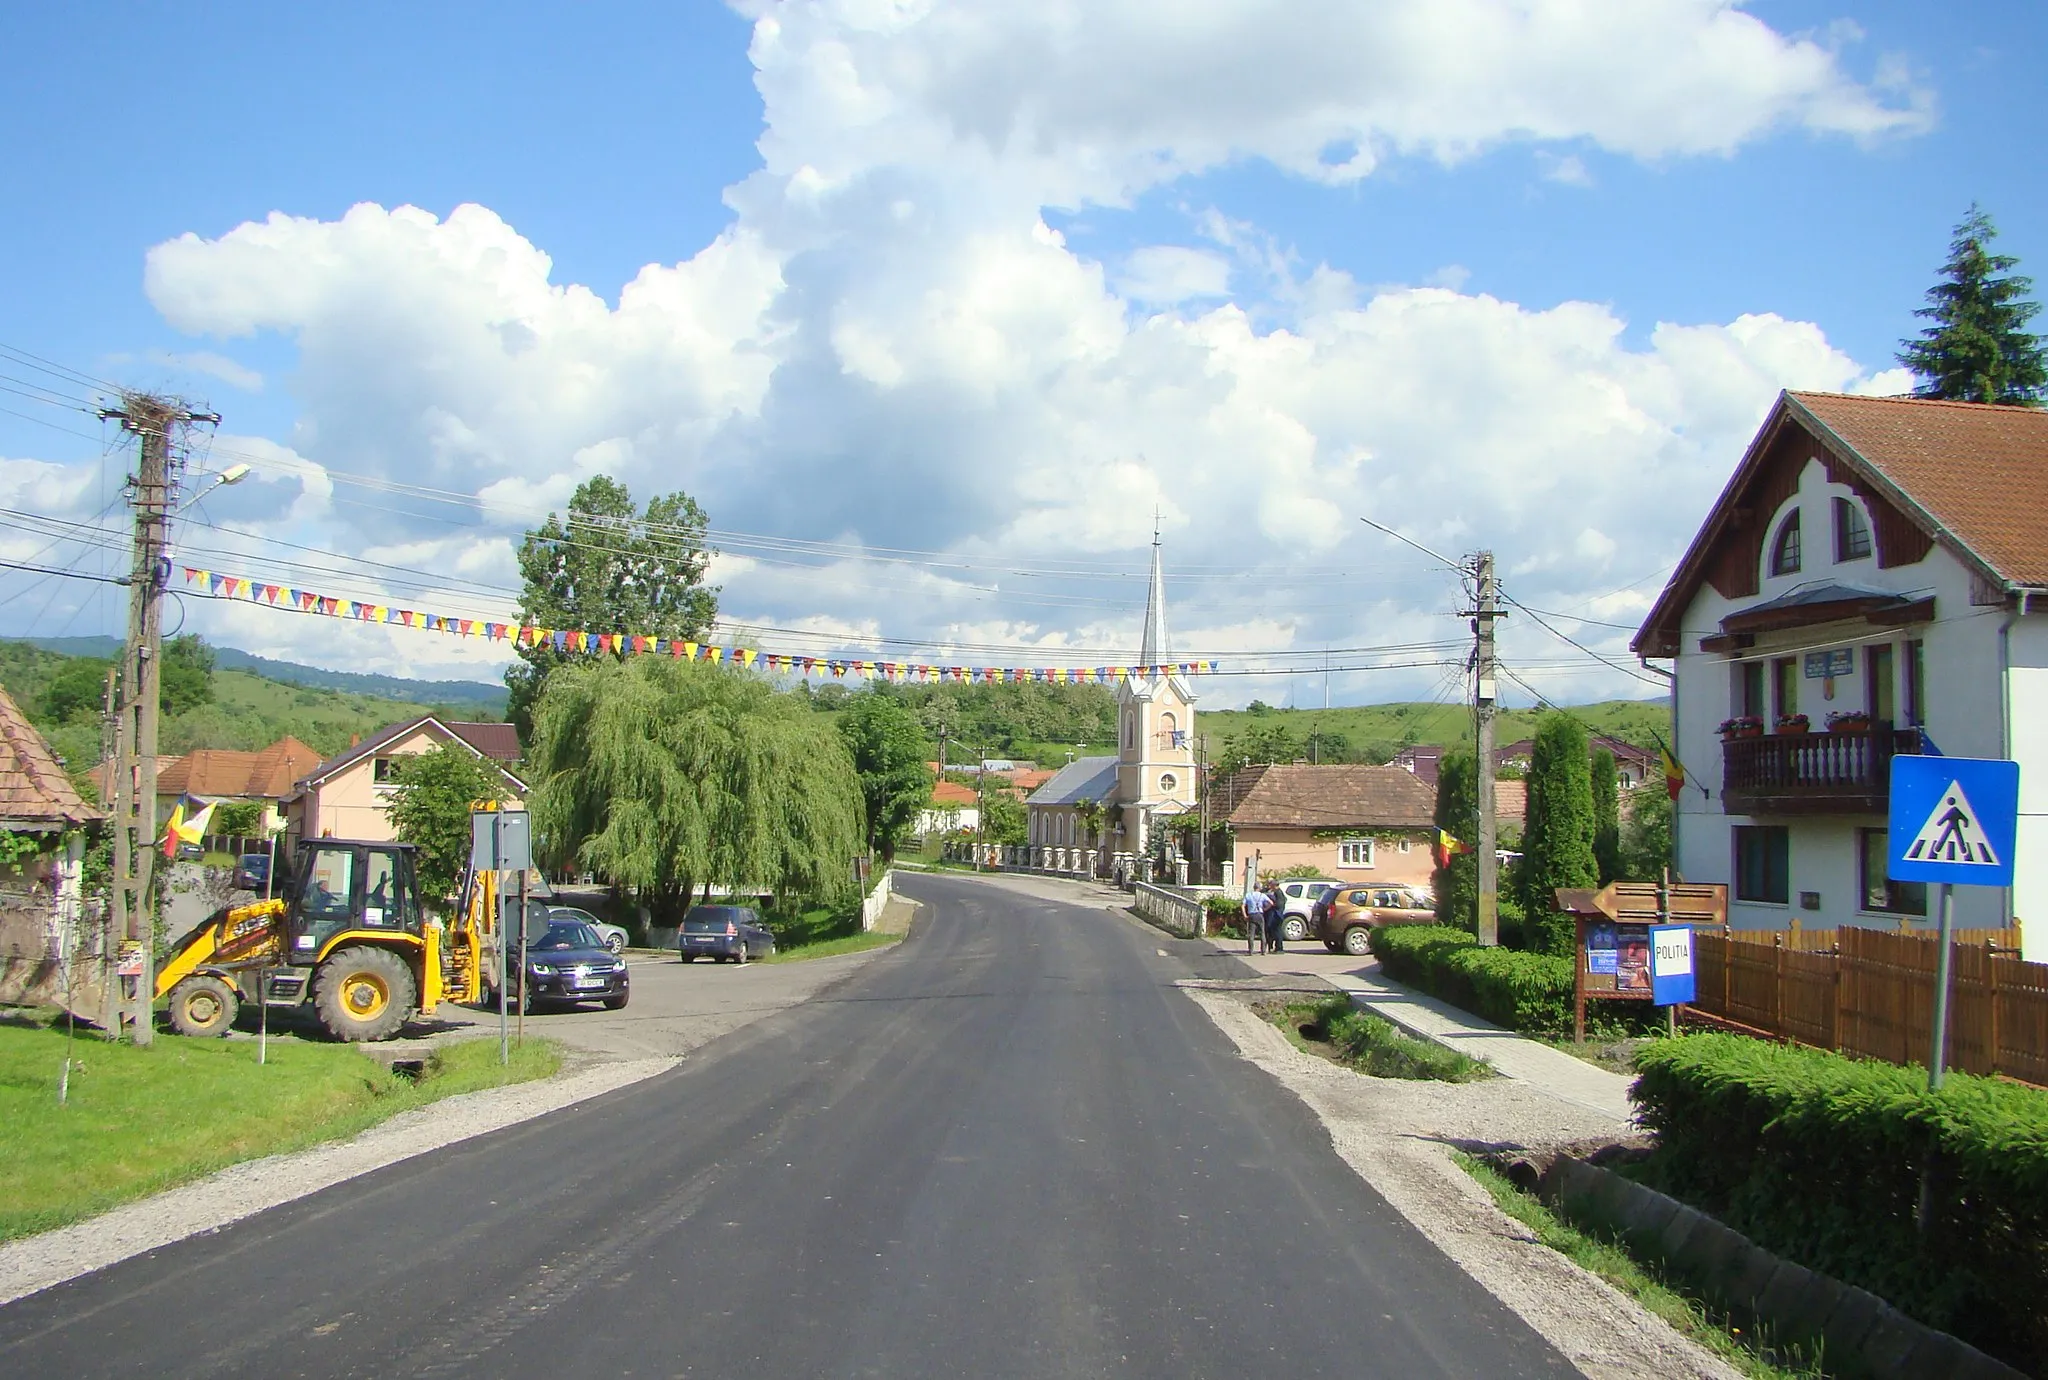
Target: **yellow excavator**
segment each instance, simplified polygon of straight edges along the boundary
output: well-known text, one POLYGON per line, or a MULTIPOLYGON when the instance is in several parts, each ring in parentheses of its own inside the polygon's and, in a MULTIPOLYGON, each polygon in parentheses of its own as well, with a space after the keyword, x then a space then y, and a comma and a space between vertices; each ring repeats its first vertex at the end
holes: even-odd
POLYGON ((493 989, 497 966, 496 873, 474 871, 465 880, 461 901, 447 923, 426 917, 420 905, 412 845, 323 838, 303 843, 281 898, 223 909, 179 940, 158 968, 154 995, 167 999, 171 1029, 187 1036, 224 1035, 244 1002, 260 1002, 273 1011, 310 1005, 319 1024, 336 1039, 353 1042, 392 1039, 415 1014, 432 1014, 441 1001, 476 1002, 493 989))

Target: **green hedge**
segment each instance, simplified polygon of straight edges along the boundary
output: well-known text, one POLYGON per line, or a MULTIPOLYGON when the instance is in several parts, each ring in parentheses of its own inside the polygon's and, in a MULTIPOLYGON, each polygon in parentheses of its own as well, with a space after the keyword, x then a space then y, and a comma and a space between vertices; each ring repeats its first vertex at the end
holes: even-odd
POLYGON ((1449 926, 1392 926, 1373 929, 1370 944, 1384 971, 1395 980, 1412 985, 1503 1026, 1531 1033, 1567 1033, 1573 1026, 1574 968, 1571 960, 1498 947, 1479 948, 1472 933, 1449 926))
POLYGON ((1642 1172, 1646 1181, 1709 1212, 1776 1253, 1871 1291, 1931 1326, 1948 1331, 2034 1374, 2048 1374, 2048 1113, 2048 1093, 1986 1078, 1952 1074, 1938 1094, 1927 1092, 1925 1071, 1730 1035, 1706 1034, 1655 1043, 1638 1055, 1635 1097, 1642 1123, 1656 1134, 1659 1146, 1642 1172), (1931 1216, 1924 1234, 1916 1223, 1924 1173, 1931 1188, 1931 1216))

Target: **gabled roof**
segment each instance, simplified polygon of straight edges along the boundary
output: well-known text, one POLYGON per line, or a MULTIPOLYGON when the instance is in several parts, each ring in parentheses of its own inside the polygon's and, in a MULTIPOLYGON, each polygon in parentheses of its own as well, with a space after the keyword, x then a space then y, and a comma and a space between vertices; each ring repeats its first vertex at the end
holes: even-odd
POLYGON ((1324 829, 1357 828, 1422 829, 1433 827, 1435 792, 1403 768, 1392 766, 1342 765, 1279 765, 1249 768, 1221 786, 1222 795, 1234 802, 1225 821, 1232 826, 1324 829))
POLYGON ((972 788, 956 782, 941 780, 934 784, 930 804, 935 807, 963 807, 975 805, 978 797, 972 788))
POLYGON ((31 832, 84 824, 104 819, 104 812, 86 804, 63 770, 49 746, 5 692, 0 690, 0 827, 31 832))
POLYGON ((523 753, 514 724, 499 722, 469 722, 447 721, 445 726, 483 755, 505 765, 515 765, 522 760, 523 753))
POLYGON ((1027 805, 1046 806, 1063 806, 1087 801, 1106 802, 1115 789, 1118 761, 1114 756, 1081 757, 1051 774, 1027 800, 1027 805))
POLYGON ((2039 539, 2048 528, 2048 411, 2013 406, 1786 391, 1777 400, 1631 644, 1650 657, 1676 655, 1679 622, 1705 582, 1727 578, 1715 569, 1725 547, 1740 546, 1733 556, 1753 563, 1762 543, 1761 527, 1789 494, 1784 441, 1801 433, 1817 446, 1833 477, 1849 485, 1874 510, 1879 566, 1912 564, 1937 542, 1990 585, 2006 593, 2048 589, 2048 544, 2039 539))
POLYGON ((296 784, 301 788, 318 785, 423 727, 429 726, 447 741, 459 742, 479 756, 492 761, 519 791, 528 789, 523 780, 457 730, 461 728, 495 727, 499 725, 459 724, 441 720, 432 715, 424 715, 385 728, 363 741, 320 763, 296 784))
POLYGON ((295 783, 319 766, 320 754, 300 740, 288 736, 259 751, 198 749, 159 769, 157 784, 158 795, 190 795, 205 799, 285 799, 294 793, 295 783))

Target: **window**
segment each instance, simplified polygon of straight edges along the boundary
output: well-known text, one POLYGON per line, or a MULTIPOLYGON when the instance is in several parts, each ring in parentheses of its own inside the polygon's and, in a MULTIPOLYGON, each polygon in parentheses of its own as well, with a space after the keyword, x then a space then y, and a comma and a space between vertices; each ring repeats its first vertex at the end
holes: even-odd
POLYGON ((395 784, 399 764, 395 758, 387 756, 381 756, 373 759, 373 783, 377 785, 388 785, 395 784))
POLYGON ((1905 645, 1906 677, 1905 683, 1907 719, 1914 726, 1925 725, 1926 719, 1924 643, 1917 639, 1908 641, 1905 645))
POLYGON ((1342 868, 1370 868, 1374 866, 1374 841, 1370 838, 1348 838, 1340 841, 1339 846, 1338 866, 1342 868))
POLYGON ((1893 669, 1894 665, 1893 647, 1887 643, 1866 647, 1867 707, 1874 724, 1894 723, 1896 716, 1896 698, 1893 669))
POLYGON ((1801 571, 1801 532, 1800 513, 1796 508, 1781 524, 1771 552, 1769 573, 1774 576, 1795 574, 1801 571))
POLYGON ((1167 772, 1159 778, 1161 793, 1171 793, 1177 788, 1178 782, 1176 775, 1167 772))
POLYGON ((1761 718, 1765 712, 1765 688, 1766 666, 1762 661, 1739 662, 1734 666, 1733 711, 1735 715, 1761 718))
POLYGON ((1860 905, 1863 910, 1917 916, 1927 915, 1927 889, 1925 882, 1898 882, 1888 878, 1889 835, 1884 829, 1862 829, 1858 831, 1860 905))
POLYGON ((1741 826, 1734 829, 1736 900, 1785 905, 1789 899, 1789 832, 1784 826, 1741 826))
POLYGON ((1800 679, 1800 663, 1796 657, 1777 658, 1772 664, 1774 711, 1780 718, 1798 713, 1798 690, 1800 679))
POLYGON ((1838 563, 1868 558, 1872 550, 1870 531, 1856 502, 1838 496, 1833 502, 1835 537, 1835 558, 1838 563))

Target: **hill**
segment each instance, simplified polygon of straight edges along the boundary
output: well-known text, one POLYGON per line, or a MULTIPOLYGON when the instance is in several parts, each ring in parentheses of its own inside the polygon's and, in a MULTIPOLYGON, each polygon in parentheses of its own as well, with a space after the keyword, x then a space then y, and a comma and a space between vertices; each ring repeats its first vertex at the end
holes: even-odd
MULTIPOLYGON (((213 647, 216 666, 220 671, 246 671, 273 682, 328 690, 407 703, 442 706, 464 718, 501 720, 507 708, 507 690, 502 683, 443 680, 420 680, 370 673, 339 671, 262 657, 231 647, 213 647)), ((32 646, 66 655, 110 659, 118 657, 122 645, 117 638, 87 637, 23 639, 32 646)))
MULTIPOLYGON (((1220 758, 1225 741, 1251 732, 1266 733, 1278 728, 1300 743, 1324 734, 1322 747, 1339 751, 1345 761, 1386 761, 1402 747, 1430 744, 1448 746, 1473 741, 1472 711, 1468 705, 1431 702, 1409 702, 1350 707, 1281 709, 1258 706, 1242 710, 1200 710, 1196 722, 1211 761, 1220 758)), ((1670 735, 1670 707, 1667 699, 1641 701, 1619 700, 1567 708, 1592 731, 1648 748, 1655 748, 1657 734, 1670 735)), ((1531 735, 1542 711, 1534 709, 1502 709, 1496 721, 1496 743, 1505 744, 1531 735)))

